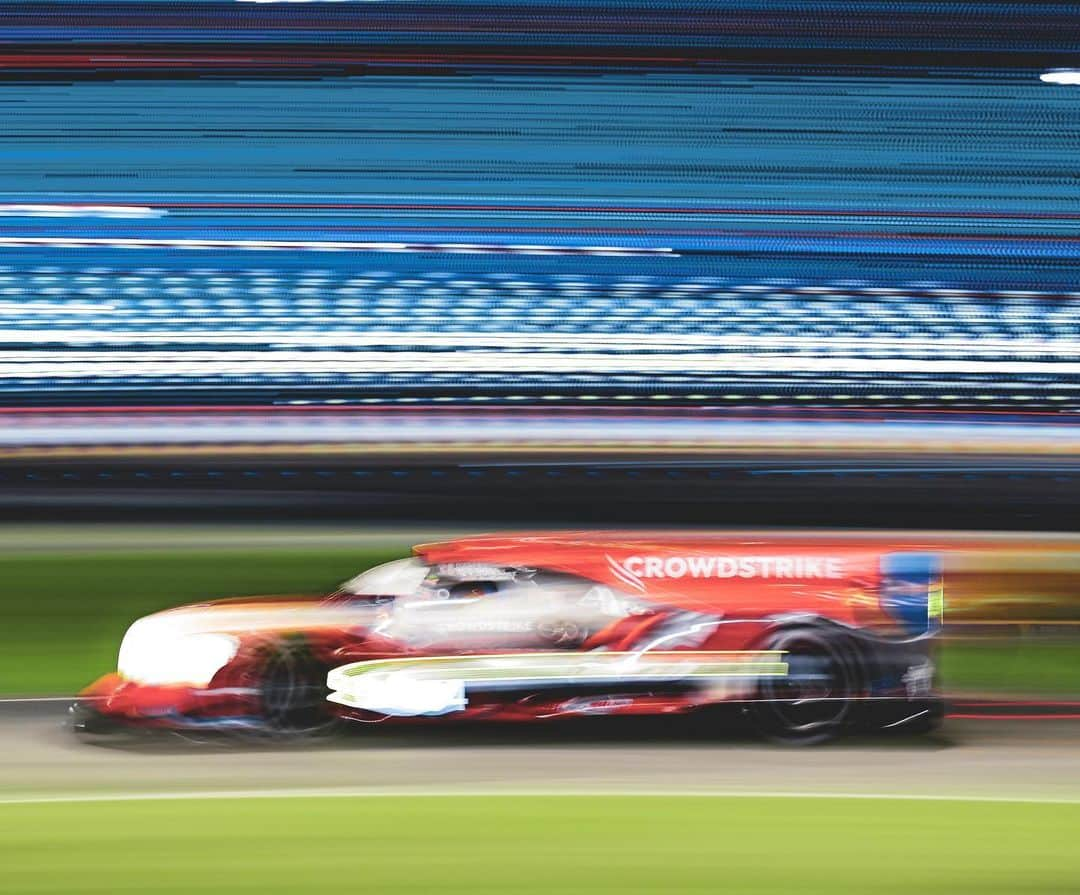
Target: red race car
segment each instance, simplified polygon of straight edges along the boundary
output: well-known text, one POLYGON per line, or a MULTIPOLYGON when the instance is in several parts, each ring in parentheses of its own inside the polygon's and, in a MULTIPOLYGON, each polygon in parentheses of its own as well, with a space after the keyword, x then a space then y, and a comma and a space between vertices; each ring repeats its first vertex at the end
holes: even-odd
POLYGON ((682 713, 731 705, 773 740, 812 743, 861 726, 925 730, 939 723, 944 705, 935 691, 932 645, 943 615, 942 560, 938 552, 792 537, 753 541, 708 534, 570 533, 472 537, 415 547, 414 556, 365 571, 323 598, 244 598, 173 609, 137 620, 123 638, 116 671, 86 689, 73 709, 77 729, 94 731, 119 724, 184 729, 236 729, 299 735, 322 731, 348 720, 430 724, 445 720, 535 720, 586 716, 682 713))

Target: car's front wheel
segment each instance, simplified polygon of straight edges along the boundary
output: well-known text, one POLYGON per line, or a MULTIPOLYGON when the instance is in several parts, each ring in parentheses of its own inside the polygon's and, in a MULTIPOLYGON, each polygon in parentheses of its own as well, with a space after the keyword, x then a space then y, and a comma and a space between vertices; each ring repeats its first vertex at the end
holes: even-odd
POLYGON ((312 653, 308 644, 301 638, 276 641, 266 646, 260 667, 259 684, 263 718, 267 731, 278 736, 297 737, 323 735, 334 731, 337 727, 337 719, 331 712, 326 698, 329 692, 326 685, 327 669, 312 653))

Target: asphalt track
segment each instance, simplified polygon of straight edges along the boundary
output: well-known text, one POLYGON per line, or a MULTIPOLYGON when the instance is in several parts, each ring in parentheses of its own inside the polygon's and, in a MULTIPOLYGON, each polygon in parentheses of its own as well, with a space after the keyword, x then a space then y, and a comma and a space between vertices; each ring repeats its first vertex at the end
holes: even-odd
POLYGON ((66 703, 62 701, 0 702, 0 803, 25 801, 293 795, 508 793, 666 793, 783 794, 1052 801, 1080 801, 1080 720, 951 720, 932 737, 856 740, 810 749, 791 749, 763 744, 740 734, 704 737, 677 724, 527 728, 483 727, 402 731, 372 725, 328 742, 291 746, 250 743, 196 743, 160 736, 80 741, 65 727, 66 703))

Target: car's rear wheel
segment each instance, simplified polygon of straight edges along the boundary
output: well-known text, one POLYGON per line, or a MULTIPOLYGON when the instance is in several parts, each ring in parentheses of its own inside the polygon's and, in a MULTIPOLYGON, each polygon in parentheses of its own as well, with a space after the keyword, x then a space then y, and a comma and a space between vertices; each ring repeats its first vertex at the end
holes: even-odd
POLYGON ((860 690, 857 654, 843 632, 807 626, 776 631, 763 648, 783 651, 788 671, 786 675, 760 678, 751 713, 757 727, 769 740, 790 745, 811 745, 829 740, 841 732, 849 721, 860 690))

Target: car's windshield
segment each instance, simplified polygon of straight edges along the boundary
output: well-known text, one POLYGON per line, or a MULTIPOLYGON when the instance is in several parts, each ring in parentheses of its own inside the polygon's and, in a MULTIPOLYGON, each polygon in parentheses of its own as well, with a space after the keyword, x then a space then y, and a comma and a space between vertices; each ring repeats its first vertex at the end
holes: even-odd
POLYGON ((539 594, 556 595, 594 605, 598 611, 611 615, 620 615, 631 611, 638 603, 631 598, 578 576, 526 567, 507 567, 471 562, 446 563, 430 565, 417 556, 376 566, 343 583, 336 593, 353 597, 390 599, 400 603, 402 597, 410 607, 423 603, 470 602, 490 596, 498 596, 539 594))
POLYGON ((378 597, 409 597, 419 599, 440 599, 469 598, 497 592, 518 584, 531 581, 537 570, 521 568, 507 568, 480 563, 465 562, 428 565, 417 556, 380 565, 360 574, 341 585, 338 592, 353 596, 378 597))
POLYGON ((431 568, 418 557, 411 557, 379 565, 366 571, 343 583, 340 588, 340 592, 353 595, 388 596, 408 596, 417 592, 431 572, 431 568))

